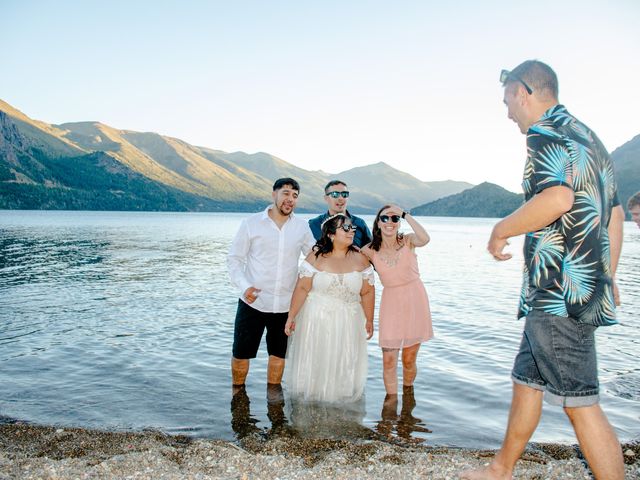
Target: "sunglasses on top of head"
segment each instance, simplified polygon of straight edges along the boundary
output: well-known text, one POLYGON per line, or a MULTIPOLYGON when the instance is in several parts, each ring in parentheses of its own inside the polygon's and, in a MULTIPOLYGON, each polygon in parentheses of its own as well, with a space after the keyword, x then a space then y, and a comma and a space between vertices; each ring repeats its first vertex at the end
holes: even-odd
POLYGON ((381 215, 379 218, 381 222, 386 223, 390 221, 393 223, 397 223, 401 220, 401 216, 397 215, 381 215))
POLYGON ((355 225, 351 224, 347 224, 345 223, 338 228, 340 228, 345 232, 347 233, 351 231, 355 231, 357 228, 355 225))
POLYGON ((327 192, 325 195, 330 197, 336 199, 341 196, 343 198, 348 198, 349 196, 349 191, 330 191, 332 192, 327 192))
POLYGON ((517 81, 521 83, 525 88, 528 94, 531 95, 533 91, 528 85, 527 83, 523 81, 520 77, 507 70, 503 69, 501 72, 500 77, 500 81, 503 85, 510 79, 516 80, 517 81))

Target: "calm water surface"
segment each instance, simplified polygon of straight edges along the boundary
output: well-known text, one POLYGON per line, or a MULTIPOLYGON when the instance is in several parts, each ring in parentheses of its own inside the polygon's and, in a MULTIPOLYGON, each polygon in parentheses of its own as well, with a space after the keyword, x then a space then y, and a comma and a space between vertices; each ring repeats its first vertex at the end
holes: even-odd
MULTIPOLYGON (((237 292, 230 286, 226 270, 226 252, 244 214, 0 211, 0 421, 15 419, 44 424, 138 430, 150 427, 172 433, 232 440, 253 431, 265 436, 285 431, 290 434, 359 437, 392 436, 426 444, 472 447, 498 447, 505 428, 511 389, 509 374, 523 324, 515 319, 521 274, 521 239, 512 240, 513 260, 498 264, 484 250, 494 219, 419 218, 432 236, 431 244, 418 250, 421 274, 430 296, 436 338, 423 346, 418 359, 419 370, 414 395, 401 395, 397 404, 384 403, 380 353, 375 335, 369 344, 369 377, 364 401, 337 408, 292 403, 287 397, 266 389, 266 350, 252 363, 246 394, 231 400, 229 363, 237 292)), ((640 301, 640 230, 628 222, 618 279, 625 304, 619 309, 620 325, 599 329, 597 335, 603 407, 623 441, 640 437, 640 358, 638 316, 640 301)), ((533 441, 574 442, 571 427, 560 409, 545 405, 542 421, 533 441)))

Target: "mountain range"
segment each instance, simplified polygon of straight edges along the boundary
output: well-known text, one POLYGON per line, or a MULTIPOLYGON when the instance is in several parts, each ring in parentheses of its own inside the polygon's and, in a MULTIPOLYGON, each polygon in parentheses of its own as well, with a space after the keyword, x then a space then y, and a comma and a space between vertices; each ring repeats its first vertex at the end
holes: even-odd
MULTIPOLYGON (((507 215, 522 205, 524 198, 522 194, 517 194, 491 183, 485 182, 459 193, 444 197, 430 203, 413 208, 412 214, 428 216, 479 217, 491 217, 500 218, 507 215)), ((629 199, 635 192, 640 191, 640 135, 638 135, 612 152, 611 156, 614 166, 618 189, 618 197, 626 213, 626 219, 630 220, 630 215, 627 210, 627 203, 629 199)))
POLYGON ((319 212, 326 208, 323 198, 323 187, 331 179, 339 178, 347 183, 351 192, 350 209, 356 213, 374 213, 382 204, 390 202, 409 207, 460 192, 472 186, 466 182, 450 181, 424 182, 382 162, 335 173, 305 170, 267 153, 226 152, 210 148, 192 145, 179 139, 154 133, 122 130, 97 122, 78 122, 55 125, 32 119, 7 103, 0 100, 0 208, 11 209, 162 210, 189 211, 256 211, 270 202, 273 180, 282 177, 294 177, 302 186, 298 211, 319 212))
MULTIPOLYGON (((476 186, 458 181, 425 182, 382 162, 335 173, 305 170, 267 153, 228 152, 190 144, 179 139, 154 133, 118 129, 99 122, 78 122, 55 125, 32 119, 0 99, 0 209, 137 210, 160 211, 257 211, 270 202, 272 183, 278 177, 294 177, 302 186, 298 210, 304 212, 324 212, 323 187, 329 180, 338 178, 346 182, 352 193, 348 207, 355 213, 374 213, 384 203, 396 203, 420 215, 483 217, 503 217, 522 204, 522 196, 486 182, 476 186)), ((640 188, 640 134, 612 152, 621 202, 625 208, 628 198, 640 188)))
POLYGON ((429 216, 474 217, 490 217, 501 218, 508 215, 521 206, 524 199, 523 194, 516 194, 490 182, 484 182, 457 194, 451 195, 412 209, 412 214, 416 215, 429 216))

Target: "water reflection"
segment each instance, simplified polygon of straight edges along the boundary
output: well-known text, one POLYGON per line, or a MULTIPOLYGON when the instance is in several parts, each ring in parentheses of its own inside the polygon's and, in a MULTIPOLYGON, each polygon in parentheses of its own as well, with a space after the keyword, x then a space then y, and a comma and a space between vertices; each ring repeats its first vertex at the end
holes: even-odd
POLYGON ((256 425, 261 421, 251 415, 250 400, 245 386, 232 386, 231 414, 231 425, 237 440, 240 440, 251 435, 259 435, 267 439, 273 436, 284 435, 289 435, 291 432, 286 416, 284 412, 285 402, 283 390, 281 385, 272 384, 268 384, 266 397, 267 405, 267 417, 271 423, 271 428, 262 429, 256 425))
POLYGON ((243 385, 238 387, 234 386, 233 388, 231 404, 231 425, 237 439, 239 440, 253 433, 260 433, 261 429, 256 425, 259 420, 251 416, 250 409, 250 400, 246 392, 246 387, 243 385))
POLYGON ((270 421, 272 426, 271 430, 267 432, 267 436, 276 435, 290 434, 290 430, 286 416, 284 412, 285 403, 283 390, 281 384, 267 384, 267 417, 270 421))
POLYGON ((409 387, 404 386, 403 391, 400 415, 398 415, 398 395, 386 395, 383 404, 381 414, 381 418, 376 427, 377 432, 390 440, 401 439, 405 442, 416 443, 421 443, 426 440, 424 437, 411 435, 415 432, 422 434, 433 432, 425 426, 421 419, 415 417, 412 413, 416 405, 416 403, 413 386, 409 387))
MULTIPOLYGON (((432 312, 438 335, 418 357, 418 367, 430 371, 416 387, 417 406, 401 391, 395 401, 385 401, 381 375, 371 373, 367 383, 367 414, 341 405, 330 407, 295 404, 276 390, 270 394, 265 384, 249 385, 247 391, 230 402, 228 357, 231 350, 237 293, 230 285, 226 269, 226 252, 245 214, 186 214, 83 212, 1 212, 0 220, 0 416, 47 424, 123 429, 155 428, 178 434, 198 435, 229 440, 254 433, 262 438, 271 435, 321 436, 323 430, 335 437, 385 438, 404 443, 406 438, 427 438, 430 444, 493 448, 502 440, 511 387, 509 374, 523 326, 514 319, 522 267, 520 240, 511 245, 511 252, 521 257, 499 265, 486 254, 486 240, 495 221, 491 219, 422 218, 422 222, 433 234, 429 247, 419 252, 420 269, 433 302, 432 312), (223 402, 210 402, 212 392, 226 391, 223 402)), ((638 438, 640 412, 639 325, 637 314, 640 308, 640 231, 632 224, 625 231, 625 244, 617 275, 623 303, 618 312, 620 325, 598 330, 598 341, 602 404, 622 441, 638 438)), ((561 409, 548 409, 544 414, 537 435, 540 441, 574 441, 574 432, 561 409)), ((369 346, 370 371, 380 373, 383 359, 375 335, 369 346)), ((255 378, 265 378, 267 366, 265 359, 255 359, 255 378)))
POLYGON ((321 439, 341 439, 372 438, 371 430, 362 424, 366 413, 366 403, 364 395, 360 400, 350 403, 332 404, 334 403, 313 402, 291 399, 291 409, 290 416, 295 435, 301 438, 321 439))

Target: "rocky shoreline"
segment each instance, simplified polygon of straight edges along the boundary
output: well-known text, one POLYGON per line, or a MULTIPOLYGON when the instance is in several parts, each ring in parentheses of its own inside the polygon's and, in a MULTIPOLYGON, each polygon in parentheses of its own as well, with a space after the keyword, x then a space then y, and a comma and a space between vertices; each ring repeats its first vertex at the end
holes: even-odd
MULTIPOLYGON (((250 435, 237 442, 197 439, 184 436, 170 436, 154 431, 140 433, 99 431, 74 428, 60 428, 14 423, 0 426, 0 479, 186 479, 333 479, 354 478, 383 480, 388 479, 455 479, 461 470, 485 464, 494 453, 489 451, 404 445, 377 440, 340 440, 250 435)), ((553 444, 531 444, 517 468, 514 479, 591 479, 576 447, 553 444)), ((627 479, 640 479, 640 443, 624 444, 627 479)))

